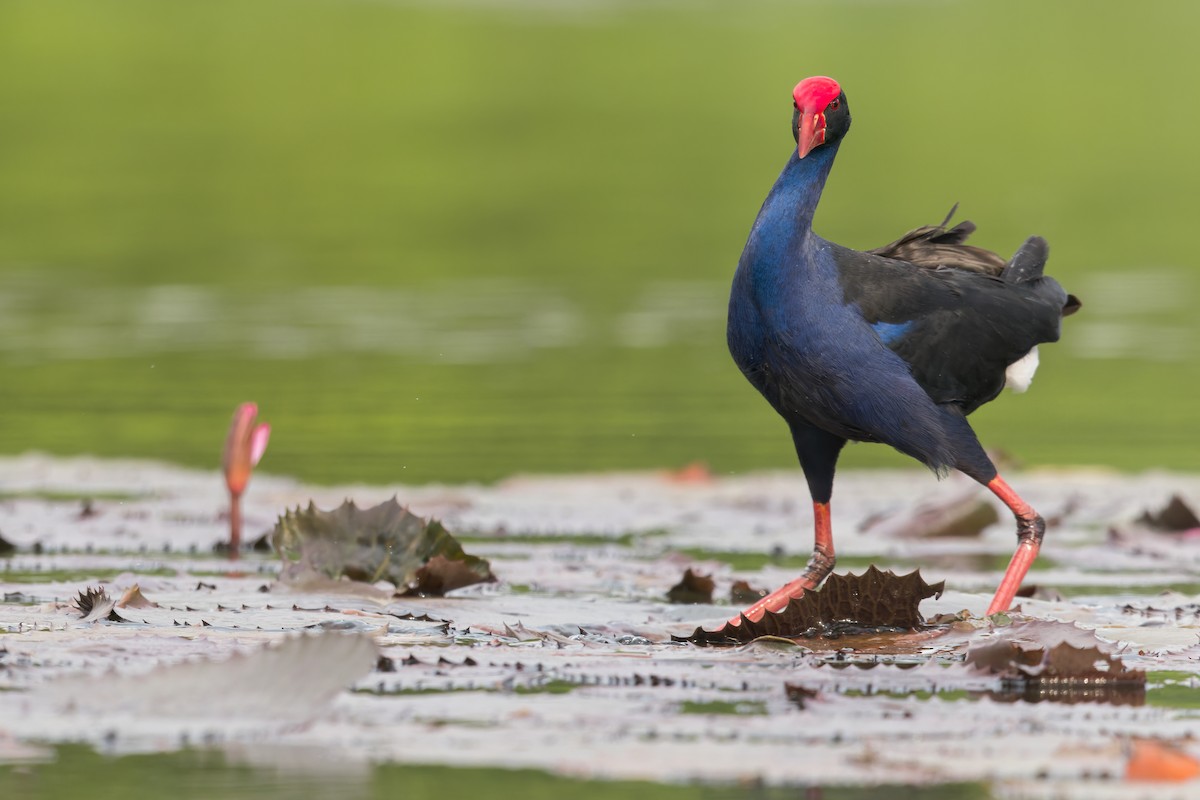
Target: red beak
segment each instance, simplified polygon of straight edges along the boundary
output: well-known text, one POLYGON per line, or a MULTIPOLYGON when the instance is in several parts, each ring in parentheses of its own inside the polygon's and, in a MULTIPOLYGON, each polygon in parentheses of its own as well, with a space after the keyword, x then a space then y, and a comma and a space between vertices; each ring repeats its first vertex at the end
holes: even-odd
POLYGON ((824 143, 826 132, 826 122, 824 112, 815 113, 802 109, 799 129, 798 144, 798 155, 801 160, 812 150, 824 143))

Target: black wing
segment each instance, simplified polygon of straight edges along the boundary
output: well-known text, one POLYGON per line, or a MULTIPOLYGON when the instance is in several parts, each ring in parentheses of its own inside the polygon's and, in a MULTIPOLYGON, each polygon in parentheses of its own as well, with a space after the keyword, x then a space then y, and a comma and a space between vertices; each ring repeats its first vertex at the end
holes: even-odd
POLYGON ((1003 389, 1006 369, 1040 343, 1058 340, 1062 315, 1078 308, 1078 300, 1067 294, 1057 282, 1042 274, 1049 248, 1040 237, 1031 237, 1012 259, 996 269, 992 261, 999 256, 960 243, 975 228, 965 222, 946 232, 944 226, 927 226, 926 233, 914 232, 882 250, 918 252, 918 263, 835 247, 834 251, 846 303, 854 303, 883 342, 908 363, 914 378, 936 403, 955 405, 967 414, 995 397, 1003 389), (933 265, 929 259, 948 252, 959 259, 933 265), (991 258, 974 257, 975 250, 988 254, 991 258), (985 270, 977 265, 984 261, 991 265, 985 270), (977 266, 964 266, 964 258, 977 266))

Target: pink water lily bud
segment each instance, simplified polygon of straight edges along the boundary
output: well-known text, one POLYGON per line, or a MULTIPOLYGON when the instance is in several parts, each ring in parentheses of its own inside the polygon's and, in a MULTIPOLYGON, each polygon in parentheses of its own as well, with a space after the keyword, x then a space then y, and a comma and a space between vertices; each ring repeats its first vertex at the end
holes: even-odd
POLYGON ((270 426, 266 424, 255 425, 258 411, 257 403, 248 402, 240 405, 234 415, 224 449, 222 464, 228 488, 232 495, 242 495, 249 481, 254 466, 261 460, 266 448, 270 432, 270 426))
POLYGON ((252 471, 264 454, 270 434, 270 426, 266 424, 256 424, 258 409, 254 402, 240 404, 234 415, 223 452, 222 465, 231 500, 229 517, 230 521, 229 555, 235 561, 239 555, 242 523, 240 498, 249 481, 252 471))

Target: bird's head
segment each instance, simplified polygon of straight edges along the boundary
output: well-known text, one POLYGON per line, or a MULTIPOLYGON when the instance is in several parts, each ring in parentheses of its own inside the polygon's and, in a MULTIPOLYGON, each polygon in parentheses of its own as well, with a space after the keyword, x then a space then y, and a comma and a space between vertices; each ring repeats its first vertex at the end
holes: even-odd
POLYGON ((845 95, 837 81, 825 76, 814 76, 801 81, 794 89, 793 135, 797 142, 799 158, 803 159, 808 153, 817 147, 835 142, 845 135, 849 128, 851 119, 845 95))

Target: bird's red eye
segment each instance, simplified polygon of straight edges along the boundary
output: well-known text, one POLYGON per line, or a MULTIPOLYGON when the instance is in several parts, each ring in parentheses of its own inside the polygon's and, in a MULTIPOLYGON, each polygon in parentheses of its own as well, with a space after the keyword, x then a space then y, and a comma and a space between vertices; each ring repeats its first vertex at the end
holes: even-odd
POLYGON ((835 110, 839 108, 840 104, 840 97, 832 101, 829 106, 830 110, 835 110))

